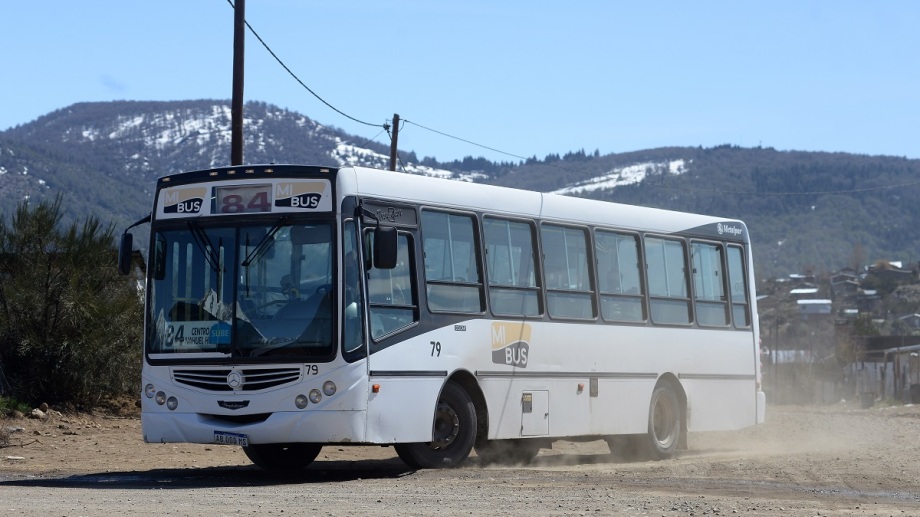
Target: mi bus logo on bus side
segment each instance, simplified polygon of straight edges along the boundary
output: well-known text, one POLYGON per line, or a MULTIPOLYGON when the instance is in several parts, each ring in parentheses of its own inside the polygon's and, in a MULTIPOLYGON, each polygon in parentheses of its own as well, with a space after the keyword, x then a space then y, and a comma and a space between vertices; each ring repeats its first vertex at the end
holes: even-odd
POLYGON ((172 189, 164 191, 164 205, 163 209, 164 213, 171 214, 185 213, 190 214, 197 214, 201 212, 207 190, 207 187, 193 187, 191 188, 172 189))
POLYGON ((492 363, 508 365, 523 368, 527 367, 529 351, 529 343, 531 335, 531 326, 525 323, 493 323, 491 328, 492 354, 492 363))
POLYGON ((319 207, 325 185, 323 182, 298 182, 294 183, 278 183, 275 187, 275 206, 282 207, 308 209, 315 209, 319 207))

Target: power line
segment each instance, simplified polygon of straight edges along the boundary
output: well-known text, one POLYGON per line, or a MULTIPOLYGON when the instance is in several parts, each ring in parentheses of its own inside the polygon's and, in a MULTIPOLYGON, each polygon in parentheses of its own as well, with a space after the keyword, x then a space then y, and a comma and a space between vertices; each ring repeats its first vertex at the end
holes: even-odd
MULTIPOLYGON (((304 83, 274 52, 253 28, 248 21, 244 21, 249 30, 269 53, 284 69, 292 77, 305 89, 321 102, 334 111, 347 118, 358 123, 374 127, 381 127, 381 124, 375 124, 363 121, 345 113, 329 103, 321 97, 304 83)), ((231 7, 236 8, 232 0, 227 0, 231 7)))
MULTIPOLYGON (((248 21, 244 21, 245 25, 260 43, 287 73, 305 89, 317 99, 331 109, 343 116, 358 123, 373 127, 382 127, 387 133, 392 142, 393 135, 389 131, 389 125, 385 123, 383 124, 375 124, 360 120, 343 112, 322 98, 301 80, 275 53, 254 29, 248 21)), ((526 162, 529 158, 514 154, 481 144, 437 130, 422 125, 403 118, 403 127, 407 124, 411 124, 431 132, 501 154, 513 157, 526 162)), ((576 172, 585 172, 575 169, 555 166, 551 164, 544 164, 548 166, 576 172)), ((229 5, 235 9, 234 0, 227 0, 229 5)), ((397 155, 405 171, 405 166, 398 155, 398 150, 397 155)), ((368 141, 375 139, 380 134, 379 132, 376 136, 368 141)), ((402 128, 396 128, 398 132, 402 128)))
POLYGON ((530 158, 528 158, 504 151, 468 140, 463 138, 448 134, 444 132, 433 129, 414 122, 407 119, 405 119, 405 123, 414 125, 418 127, 437 134, 476 146, 482 148, 526 161, 530 158))
MULTIPOLYGON (((797 192, 761 192, 692 188, 650 183, 649 186, 683 191, 735 195, 790 196, 821 195, 856 193, 910 187, 920 185, 920 181, 895 185, 844 190, 797 192)), ((275 53, 246 20, 245 25, 260 43, 291 77, 318 100, 337 113, 355 122, 372 127, 379 127, 383 129, 367 142, 375 139, 385 130, 392 141, 393 135, 389 132, 390 127, 387 123, 377 124, 366 122, 347 114, 334 106, 321 97, 302 81, 275 53)), ((403 127, 407 124, 411 124, 425 130, 465 143, 527 162, 529 158, 505 151, 440 131, 403 118, 403 127)), ((593 172, 583 168, 566 167, 544 162, 542 166, 554 168, 571 172, 593 172)), ((397 156, 404 171, 406 167, 402 162, 397 149, 397 156)), ((234 0, 227 0, 229 5, 235 9, 234 0)), ((397 132, 402 129, 396 128, 397 132)))
MULTIPOLYGON (((765 192, 739 191, 683 187, 650 182, 645 184, 651 187, 665 188, 690 192, 699 192, 730 195, 792 196, 823 195, 856 193, 908 187, 920 185, 920 182, 912 182, 895 185, 843 190, 797 192, 765 192)), ((427 127, 404 118, 405 123, 411 124, 434 133, 479 147, 526 161, 530 159, 503 151, 427 127)), ((573 168, 545 162, 538 166, 550 167, 570 172, 586 173, 584 172, 594 173, 584 168, 573 168)))
POLYGON ((371 138, 367 139, 360 147, 366 147, 368 143, 375 140, 381 134, 386 131, 388 132, 388 130, 389 126, 387 124, 383 124, 381 131, 379 131, 376 135, 371 138))

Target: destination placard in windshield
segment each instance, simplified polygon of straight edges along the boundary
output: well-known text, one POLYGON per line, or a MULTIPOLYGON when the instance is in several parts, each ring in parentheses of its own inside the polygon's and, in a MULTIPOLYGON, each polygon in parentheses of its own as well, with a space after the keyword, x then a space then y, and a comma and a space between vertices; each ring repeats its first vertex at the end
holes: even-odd
POLYGON ((264 180, 256 182, 224 181, 207 184, 178 185, 160 190, 157 202, 156 215, 158 219, 267 213, 287 213, 324 212, 332 210, 331 185, 328 180, 301 180, 281 179, 268 181, 264 180))

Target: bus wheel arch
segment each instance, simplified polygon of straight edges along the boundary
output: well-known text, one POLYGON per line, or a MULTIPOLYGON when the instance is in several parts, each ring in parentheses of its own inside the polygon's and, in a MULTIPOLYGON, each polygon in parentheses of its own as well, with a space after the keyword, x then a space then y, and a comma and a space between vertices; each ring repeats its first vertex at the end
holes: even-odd
POLYGON ((462 377, 453 377, 445 383, 439 396, 433 417, 431 442, 411 443, 398 443, 394 447, 399 457, 409 466, 416 469, 431 468, 458 468, 467 458, 472 450, 478 431, 477 407, 469 390, 464 387, 462 377))
POLYGON ((463 369, 452 374, 448 382, 453 382, 457 384, 465 390, 472 400, 476 413, 476 441, 487 439, 489 428, 489 412, 485 397, 474 375, 463 369))

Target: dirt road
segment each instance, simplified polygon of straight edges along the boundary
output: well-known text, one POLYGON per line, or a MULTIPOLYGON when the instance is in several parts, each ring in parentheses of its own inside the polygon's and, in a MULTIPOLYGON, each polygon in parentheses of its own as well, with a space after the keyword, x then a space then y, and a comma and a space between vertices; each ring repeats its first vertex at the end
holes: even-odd
POLYGON ((7 429, 7 446, 0 449, 0 514, 53 516, 104 515, 370 515, 393 516, 456 515, 618 515, 681 516, 723 515, 808 516, 920 516, 920 407, 906 406, 862 408, 843 404, 826 407, 768 407, 768 423, 736 432, 690 434, 689 449, 673 460, 625 463, 614 460, 603 442, 576 443, 557 442, 552 450, 542 450, 535 463, 526 467, 480 467, 474 456, 463 468, 452 470, 410 471, 396 458, 392 448, 327 446, 309 469, 294 477, 276 477, 252 467, 239 448, 203 445, 142 443, 138 418, 53 414, 46 420, 0 419, 0 429, 7 429))

